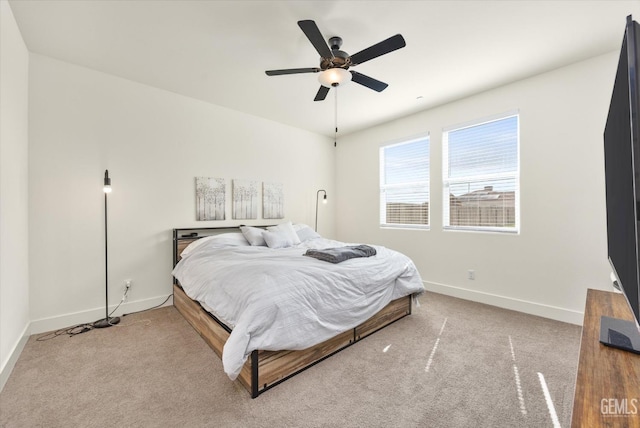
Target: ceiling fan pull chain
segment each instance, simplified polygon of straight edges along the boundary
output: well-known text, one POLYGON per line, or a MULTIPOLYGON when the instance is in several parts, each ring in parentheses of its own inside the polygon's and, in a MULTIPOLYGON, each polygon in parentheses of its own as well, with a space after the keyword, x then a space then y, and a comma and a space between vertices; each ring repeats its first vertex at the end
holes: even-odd
POLYGON ((335 112, 334 121, 335 125, 334 138, 334 147, 337 147, 337 143, 338 123, 337 125, 338 117, 338 111, 337 113, 338 107, 338 87, 334 87, 335 97, 335 112))

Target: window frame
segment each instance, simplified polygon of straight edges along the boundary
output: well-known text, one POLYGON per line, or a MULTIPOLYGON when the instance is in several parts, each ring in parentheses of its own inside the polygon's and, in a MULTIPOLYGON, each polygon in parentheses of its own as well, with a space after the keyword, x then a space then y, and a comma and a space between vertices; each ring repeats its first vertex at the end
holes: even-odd
POLYGON ((443 128, 442 135, 442 176, 443 230, 452 231, 493 233, 519 234, 521 229, 520 216, 520 200, 521 196, 520 175, 521 170, 520 159, 521 148, 520 131, 521 120, 519 109, 506 112, 443 128), (495 122, 516 116, 516 168, 514 172, 505 172, 489 174, 473 174, 449 179, 449 133, 451 132, 495 122), (514 216, 515 223, 514 227, 494 226, 463 226, 450 224, 450 188, 452 184, 500 180, 503 179, 515 179, 514 202, 514 216))
POLYGON ((429 230, 431 223, 431 190, 430 186, 431 182, 431 141, 429 132, 419 134, 380 144, 379 149, 379 198, 378 205, 379 217, 378 221, 380 229, 404 229, 429 230), (428 162, 427 169, 427 181, 421 181, 407 182, 400 184, 393 184, 387 185, 385 182, 385 176, 386 168, 384 152, 385 149, 397 146, 414 143, 424 140, 427 141, 428 162), (410 186, 423 186, 427 188, 427 205, 428 209, 427 214, 426 224, 404 223, 386 223, 386 203, 383 207, 383 194, 386 189, 393 188, 402 188, 410 186))

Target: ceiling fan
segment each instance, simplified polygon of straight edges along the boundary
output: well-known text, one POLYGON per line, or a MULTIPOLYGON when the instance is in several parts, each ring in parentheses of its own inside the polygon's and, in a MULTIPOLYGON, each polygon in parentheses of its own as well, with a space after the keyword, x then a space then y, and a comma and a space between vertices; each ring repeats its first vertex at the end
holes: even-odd
POLYGON ((308 73, 320 73, 319 80, 321 85, 313 101, 321 101, 325 99, 331 87, 336 87, 351 80, 357 83, 381 93, 389 85, 358 72, 347 70, 351 67, 358 65, 375 58, 406 46, 404 38, 399 33, 355 54, 350 55, 340 49, 342 42, 341 37, 330 37, 328 45, 316 24, 313 20, 302 20, 297 23, 311 43, 320 55, 320 67, 271 70, 264 72, 269 76, 308 73))

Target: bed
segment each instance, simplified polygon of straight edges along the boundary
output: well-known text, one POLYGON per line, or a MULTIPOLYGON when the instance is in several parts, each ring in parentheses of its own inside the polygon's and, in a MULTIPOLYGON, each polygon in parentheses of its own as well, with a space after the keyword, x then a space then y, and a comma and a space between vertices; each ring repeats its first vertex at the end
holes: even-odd
POLYGON ((413 299, 425 290, 419 275, 409 257, 383 247, 375 246, 375 256, 365 257, 334 264, 304 256, 305 252, 340 247, 347 244, 322 238, 307 226, 287 224, 274 226, 229 228, 173 229, 174 305, 223 361, 224 370, 231 379, 237 379, 254 398, 294 375, 411 313, 413 299), (283 229, 288 233, 294 232, 297 241, 281 242, 283 229))

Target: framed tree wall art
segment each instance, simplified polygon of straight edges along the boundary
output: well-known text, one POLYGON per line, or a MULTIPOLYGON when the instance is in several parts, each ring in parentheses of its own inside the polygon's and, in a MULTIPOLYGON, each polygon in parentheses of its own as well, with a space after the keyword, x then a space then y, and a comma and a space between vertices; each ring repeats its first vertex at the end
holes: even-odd
POLYGON ((225 179, 221 178, 200 177, 196 177, 196 220, 200 221, 217 220, 225 220, 225 212, 226 186, 225 179))
POLYGON ((275 183, 263 182, 263 219, 280 219, 284 218, 284 200, 283 183, 275 183))
POLYGON ((232 192, 233 196, 233 206, 232 215, 233 219, 257 219, 258 204, 259 196, 259 182, 255 181, 233 179, 233 188, 232 192))

